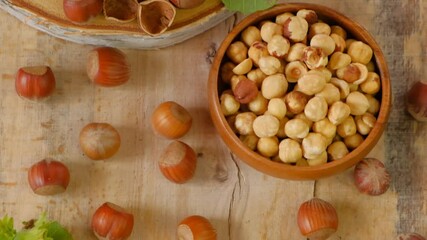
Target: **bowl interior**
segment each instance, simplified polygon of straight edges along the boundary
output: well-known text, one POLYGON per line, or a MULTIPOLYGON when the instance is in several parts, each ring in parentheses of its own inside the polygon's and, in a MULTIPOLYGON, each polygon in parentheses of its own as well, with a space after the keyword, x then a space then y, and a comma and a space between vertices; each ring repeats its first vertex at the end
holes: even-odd
POLYGON ((385 59, 383 53, 374 39, 365 28, 342 14, 334 10, 327 7, 315 4, 290 3, 288 4, 280 4, 268 10, 257 12, 243 19, 229 34, 222 43, 218 50, 211 69, 208 85, 208 92, 209 106, 212 119, 217 130, 224 141, 234 154, 242 160, 254 168, 262 172, 275 177, 298 180, 303 180, 316 179, 332 175, 342 171, 354 165, 369 153, 376 144, 381 136, 388 118, 391 105, 391 101, 390 78, 385 59), (360 146, 353 150, 341 159, 317 166, 294 166, 272 161, 251 150, 242 143, 237 135, 233 132, 221 110, 220 106, 219 95, 225 87, 218 77, 220 67, 226 57, 224 57, 227 48, 235 39, 239 37, 240 32, 250 25, 255 25, 261 21, 271 19, 280 14, 286 12, 291 12, 295 13, 301 9, 310 9, 315 11, 321 20, 329 24, 334 24, 342 26, 352 38, 362 41, 370 45, 374 53, 373 60, 376 66, 376 72, 380 75, 381 81, 381 91, 375 95, 381 103, 376 124, 360 146))

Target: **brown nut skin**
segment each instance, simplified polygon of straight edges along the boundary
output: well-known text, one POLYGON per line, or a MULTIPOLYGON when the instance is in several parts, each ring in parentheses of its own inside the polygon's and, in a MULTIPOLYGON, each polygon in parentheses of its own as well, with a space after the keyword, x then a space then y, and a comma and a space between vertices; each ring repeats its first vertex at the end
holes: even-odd
POLYGON ((426 83, 419 81, 412 85, 409 91, 407 92, 406 97, 406 108, 410 115, 416 120, 422 122, 427 122, 427 83, 426 83))
POLYGON ((342 79, 346 81, 350 84, 354 84, 358 85, 366 81, 368 74, 367 66, 359 63, 351 63, 345 67, 337 69, 336 74, 339 79, 342 79))
POLYGON ((296 17, 297 16, 304 18, 307 22, 310 25, 315 23, 318 22, 318 17, 317 13, 313 10, 307 9, 301 9, 296 13, 296 17))
POLYGON ((255 82, 252 81, 246 78, 244 78, 238 82, 234 90, 233 91, 235 98, 239 103, 246 104, 250 102, 256 98, 258 94, 258 89, 255 83, 255 82))

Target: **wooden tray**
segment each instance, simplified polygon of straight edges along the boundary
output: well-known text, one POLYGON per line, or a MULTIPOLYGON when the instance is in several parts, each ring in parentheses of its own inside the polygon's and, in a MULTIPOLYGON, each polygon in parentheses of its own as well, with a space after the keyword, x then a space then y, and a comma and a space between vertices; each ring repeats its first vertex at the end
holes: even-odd
POLYGON ((135 21, 128 23, 120 23, 110 20, 106 20, 102 14, 95 18, 84 24, 76 24, 68 20, 63 12, 62 5, 62 0, 45 0, 41 1, 27 0, 0 0, 0 8, 11 14, 30 26, 59 38, 77 43, 127 48, 148 49, 167 47, 184 41, 205 31, 216 25, 231 16, 233 12, 227 11, 220 0, 207 0, 201 5, 192 9, 178 9, 174 23, 166 32, 158 36, 152 37, 143 32, 135 21))

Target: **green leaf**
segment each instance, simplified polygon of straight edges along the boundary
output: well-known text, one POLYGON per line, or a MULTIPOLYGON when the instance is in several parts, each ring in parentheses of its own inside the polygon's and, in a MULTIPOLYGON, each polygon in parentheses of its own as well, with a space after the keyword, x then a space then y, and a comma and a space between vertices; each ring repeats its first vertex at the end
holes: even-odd
POLYGON ((56 221, 51 221, 47 220, 45 213, 42 213, 39 218, 39 219, 34 222, 34 226, 30 229, 23 230, 19 232, 14 240, 73 240, 73 239, 70 233, 56 221))
POLYGON ((47 236, 55 240, 73 240, 72 236, 71 235, 65 228, 61 226, 58 222, 54 221, 55 222, 51 222, 47 227, 48 234, 47 235, 47 236))
POLYGON ((276 4, 277 0, 222 0, 227 9, 234 11, 238 11, 243 13, 245 14, 249 14, 254 12, 260 10, 268 9, 276 4))
POLYGON ((3 217, 4 218, 0 220, 0 240, 12 240, 14 239, 16 234, 16 230, 14 229, 14 225, 13 218, 11 218, 7 216, 3 217))

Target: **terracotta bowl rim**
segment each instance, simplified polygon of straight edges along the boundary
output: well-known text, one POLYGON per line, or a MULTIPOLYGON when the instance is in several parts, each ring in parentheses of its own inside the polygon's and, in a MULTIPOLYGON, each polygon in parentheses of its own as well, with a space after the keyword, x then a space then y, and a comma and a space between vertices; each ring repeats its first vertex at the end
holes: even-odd
POLYGON ((322 5, 305 3, 286 3, 282 4, 278 4, 272 8, 249 15, 236 25, 223 41, 218 49, 212 65, 208 81, 208 97, 210 114, 214 124, 221 137, 231 151, 243 161, 252 167, 264 173, 275 177, 293 180, 313 180, 333 175, 343 171, 353 166, 367 155, 377 143, 383 132, 389 116, 391 105, 391 94, 390 77, 385 58, 378 44, 368 31, 362 26, 353 20, 338 11, 322 5), (381 76, 381 96, 380 109, 377 118, 377 122, 372 130, 359 147, 353 150, 343 158, 317 166, 294 166, 276 162, 262 156, 246 147, 232 130, 227 121, 220 108, 218 89, 218 80, 219 68, 226 51, 227 47, 234 39, 245 27, 285 12, 295 12, 300 9, 310 9, 314 10, 321 16, 328 19, 341 26, 349 33, 357 39, 369 44, 372 48, 374 52, 374 58, 377 68, 376 72, 381 76))

